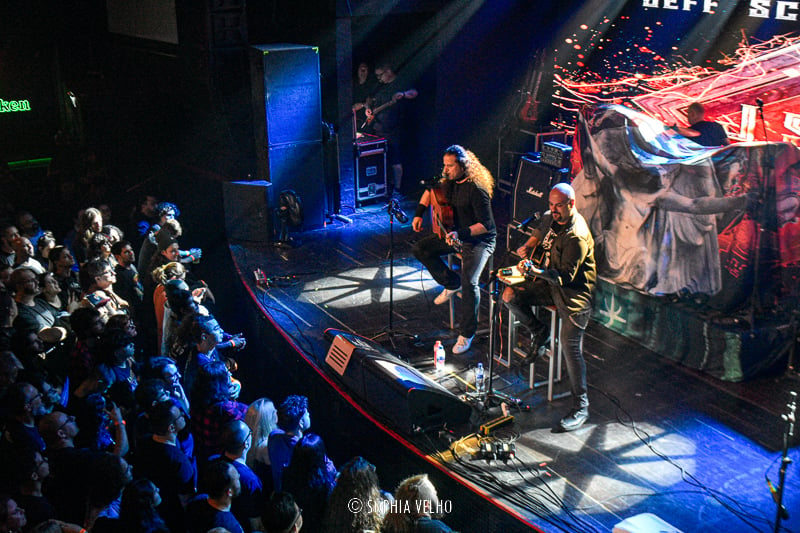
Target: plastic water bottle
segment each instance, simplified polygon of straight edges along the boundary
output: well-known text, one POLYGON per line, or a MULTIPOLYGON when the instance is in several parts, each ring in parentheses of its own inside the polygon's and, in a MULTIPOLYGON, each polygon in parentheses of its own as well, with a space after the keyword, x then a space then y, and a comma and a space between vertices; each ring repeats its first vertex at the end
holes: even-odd
POLYGON ((485 376, 483 363, 478 363, 475 372, 475 386, 477 394, 483 394, 485 391, 485 376))
POLYGON ((445 351, 443 346, 440 340, 437 340, 434 345, 434 366, 436 371, 443 371, 445 364, 445 351))

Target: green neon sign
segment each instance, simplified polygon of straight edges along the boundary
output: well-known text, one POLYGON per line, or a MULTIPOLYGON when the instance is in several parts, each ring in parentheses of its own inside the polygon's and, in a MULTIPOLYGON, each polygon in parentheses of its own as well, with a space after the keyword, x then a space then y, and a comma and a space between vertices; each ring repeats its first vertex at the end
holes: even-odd
POLYGON ((15 112, 20 112, 31 111, 30 101, 26 100, 12 100, 8 101, 6 100, 0 99, 0 113, 15 112))

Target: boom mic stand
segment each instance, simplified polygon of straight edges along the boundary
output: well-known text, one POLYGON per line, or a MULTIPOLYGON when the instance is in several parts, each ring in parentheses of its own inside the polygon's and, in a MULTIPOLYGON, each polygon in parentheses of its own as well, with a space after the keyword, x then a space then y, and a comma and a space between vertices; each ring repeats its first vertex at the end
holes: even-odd
POLYGON ((788 512, 782 503, 784 494, 786 470, 788 466, 792 461, 787 457, 790 441, 794 434, 794 424, 796 420, 796 408, 797 392, 791 392, 791 403, 787 404, 788 409, 788 413, 780 416, 786 423, 786 429, 783 436, 783 447, 781 465, 779 476, 778 486, 776 490, 768 478, 767 479, 768 484, 777 508, 774 529, 774 533, 778 533, 780 529, 781 520, 789 517, 788 512))
POLYGON ((764 102, 760 99, 755 99, 758 107, 758 115, 762 124, 765 146, 762 161, 762 178, 759 193, 759 206, 757 218, 758 230, 756 234, 755 259, 753 274, 753 286, 751 295, 750 318, 751 334, 755 329, 755 313, 763 311, 762 286, 760 279, 761 269, 761 250, 763 239, 763 233, 768 230, 772 233, 776 232, 777 216, 774 212, 775 204, 774 162, 772 151, 769 145, 768 136, 763 110, 764 102))
POLYGON ((394 198, 390 198, 388 203, 385 207, 389 215, 390 223, 390 241, 388 254, 389 262, 389 304, 388 325, 378 334, 370 339, 374 341, 386 335, 393 349, 397 349, 394 340, 396 336, 417 340, 419 336, 404 332, 395 332, 393 325, 393 294, 394 278, 393 274, 394 260, 394 221, 396 217, 402 223, 407 222, 408 218, 400 208, 398 200, 394 198))

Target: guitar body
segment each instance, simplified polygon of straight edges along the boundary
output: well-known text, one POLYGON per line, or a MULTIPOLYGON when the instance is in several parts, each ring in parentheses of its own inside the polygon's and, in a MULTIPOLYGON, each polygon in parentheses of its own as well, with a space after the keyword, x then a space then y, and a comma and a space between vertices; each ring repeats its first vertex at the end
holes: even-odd
POLYGON ((521 265, 521 274, 526 278, 532 280, 536 278, 536 274, 533 273, 533 267, 541 269, 544 262, 546 253, 542 246, 537 246, 531 253, 528 259, 524 260, 521 265))
MULTIPOLYGON (((452 230, 454 222, 453 215, 453 208, 448 204, 443 191, 439 188, 432 188, 430 191, 430 202, 432 226, 435 234, 441 239, 446 240, 448 232, 452 230)), ((450 243, 457 252, 461 253, 461 242, 457 240, 450 243)))
POLYGON ((430 191, 430 199, 431 217, 433 230, 440 238, 445 239, 447 233, 453 226, 453 208, 448 204, 443 191, 439 188, 432 188, 430 191))

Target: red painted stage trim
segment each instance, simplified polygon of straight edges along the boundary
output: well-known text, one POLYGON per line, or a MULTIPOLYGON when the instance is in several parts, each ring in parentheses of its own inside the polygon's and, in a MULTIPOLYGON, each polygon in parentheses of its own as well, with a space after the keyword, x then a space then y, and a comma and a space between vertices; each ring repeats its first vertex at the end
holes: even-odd
POLYGON ((235 270, 240 280, 245 288, 264 315, 289 345, 344 399, 362 415, 397 441, 401 442, 405 447, 452 479, 493 505, 501 509, 527 526, 541 533, 546 533, 528 520, 515 510, 503 503, 494 499, 486 492, 476 487, 467 479, 457 475, 444 466, 441 462, 432 460, 428 455, 402 436, 373 417, 370 413, 365 410, 343 389, 333 380, 313 361, 307 357, 303 350, 273 319, 246 281, 233 253, 229 246, 235 270))

